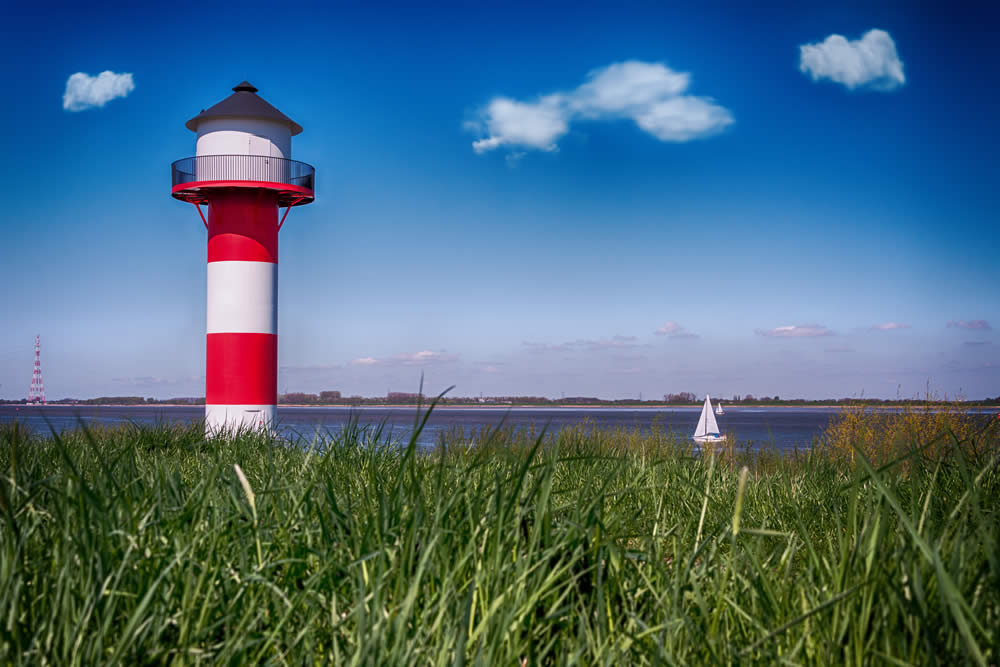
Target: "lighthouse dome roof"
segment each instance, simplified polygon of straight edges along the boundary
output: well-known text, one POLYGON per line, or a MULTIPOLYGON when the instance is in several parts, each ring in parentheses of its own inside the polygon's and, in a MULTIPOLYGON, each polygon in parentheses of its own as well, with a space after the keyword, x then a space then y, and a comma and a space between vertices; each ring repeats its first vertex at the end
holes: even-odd
POLYGON ((198 115, 186 122, 185 126, 192 131, 197 131, 199 124, 204 120, 220 118, 245 118, 265 120, 287 125, 292 136, 302 133, 303 128, 257 94, 258 90, 247 81, 243 81, 232 89, 233 94, 211 107, 202 111, 198 115))

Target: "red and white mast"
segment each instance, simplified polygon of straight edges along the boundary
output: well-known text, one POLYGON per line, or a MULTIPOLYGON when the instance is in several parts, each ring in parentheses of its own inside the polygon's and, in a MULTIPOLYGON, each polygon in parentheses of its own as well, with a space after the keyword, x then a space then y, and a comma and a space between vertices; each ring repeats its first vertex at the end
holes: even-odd
POLYGON ((40 363, 40 336, 36 335, 34 347, 34 366, 32 378, 27 401, 29 403, 36 403, 47 404, 42 377, 40 363))
POLYGON ((277 384, 277 291, 278 233, 291 206, 309 204, 314 198, 314 169, 309 165, 291 160, 291 137, 303 131, 301 127, 257 95, 257 89, 245 81, 233 88, 234 94, 187 122, 186 127, 197 133, 196 156, 177 161, 172 166, 172 197, 195 204, 208 231, 206 378, 206 431, 211 433, 249 428, 271 428, 276 420, 277 384), (207 220, 200 205, 207 204, 207 220), (286 208, 279 221, 279 207, 286 208))

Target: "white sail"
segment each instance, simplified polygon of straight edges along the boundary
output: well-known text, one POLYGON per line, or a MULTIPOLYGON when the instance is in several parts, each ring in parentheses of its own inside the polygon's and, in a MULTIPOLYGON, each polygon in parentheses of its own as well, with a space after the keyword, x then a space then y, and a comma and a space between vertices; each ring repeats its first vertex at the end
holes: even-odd
POLYGON ((707 396, 695 431, 693 437, 700 437, 709 434, 718 434, 719 430, 712 407, 709 396, 707 396))
POLYGON ((707 433, 712 434, 719 434, 720 432, 714 412, 713 412, 709 397, 706 395, 706 403, 708 404, 707 419, 707 433))

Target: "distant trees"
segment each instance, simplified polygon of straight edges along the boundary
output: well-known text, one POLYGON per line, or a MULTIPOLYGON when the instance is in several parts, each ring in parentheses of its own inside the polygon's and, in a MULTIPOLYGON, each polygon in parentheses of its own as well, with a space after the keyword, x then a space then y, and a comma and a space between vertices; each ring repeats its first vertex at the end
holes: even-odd
MULTIPOLYGON (((584 405, 631 406, 690 405, 699 403, 698 395, 691 392, 663 394, 663 401, 639 400, 633 398, 601 399, 596 397, 576 396, 553 398, 538 396, 497 396, 457 397, 447 396, 440 400, 439 405, 475 405, 482 404, 539 406, 584 405)), ((279 405, 351 405, 356 406, 412 405, 429 402, 429 398, 415 393, 389 392, 386 396, 372 397, 353 395, 346 397, 340 391, 326 390, 318 393, 293 392, 279 395, 278 400, 279 405)), ((737 405, 755 404, 813 406, 856 405, 926 405, 942 403, 935 399, 886 399, 849 397, 821 399, 781 398, 777 395, 756 397, 752 394, 741 395, 735 394, 727 402, 737 405)), ((63 398, 49 401, 49 405, 110 405, 129 406, 170 404, 175 405, 204 405, 205 397, 175 397, 164 399, 136 396, 102 396, 88 399, 63 398)), ((995 406, 1000 404, 1000 396, 993 398, 962 401, 965 405, 995 406)), ((26 405, 26 398, 14 399, 0 399, 0 405, 26 405)))
POLYGON ((342 399, 341 391, 327 390, 317 394, 301 392, 289 392, 278 396, 278 404, 293 405, 326 405, 340 403, 342 399))
POLYGON ((148 403, 145 398, 138 396, 104 396, 95 398, 80 400, 79 403, 89 405, 143 405, 148 403))
POLYGON ((278 400, 278 404, 309 405, 316 404, 319 397, 315 394, 299 392, 293 392, 279 395, 278 400))
POLYGON ((400 392, 388 391, 386 397, 386 402, 392 404, 416 404, 419 402, 423 402, 424 396, 420 393, 400 392))
POLYGON ((572 405, 587 405, 598 404, 602 402, 601 399, 594 397, 586 397, 576 396, 574 397, 567 397, 559 399, 557 403, 572 405))

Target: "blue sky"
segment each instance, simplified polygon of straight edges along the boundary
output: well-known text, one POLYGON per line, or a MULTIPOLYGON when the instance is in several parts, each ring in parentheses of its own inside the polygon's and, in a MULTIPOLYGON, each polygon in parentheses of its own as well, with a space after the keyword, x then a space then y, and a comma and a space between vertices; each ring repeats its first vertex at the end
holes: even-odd
POLYGON ((23 397, 30 384, 33 336, 41 334, 48 397, 136 394, 163 397, 204 393, 205 230, 192 208, 169 198, 169 163, 194 153, 194 136, 183 123, 246 77, 269 101, 306 128, 293 142, 293 157, 317 167, 317 201, 292 212, 280 236, 279 390, 374 395, 415 389, 422 372, 431 391, 455 384, 455 395, 594 395, 613 398, 683 391, 812 397, 916 395, 930 389, 975 398, 1000 394, 1000 270, 998 133, 1000 52, 991 33, 998 17, 977 6, 860 3, 816 8, 695 3, 687 7, 574 3, 485 9, 475 4, 406 9, 369 3, 274 10, 274 4, 14 7, 0 46, 7 92, 0 116, 8 129, 0 177, 4 197, 0 397, 23 397), (131 86, 82 88, 63 106, 71 75, 131 74, 131 86))

